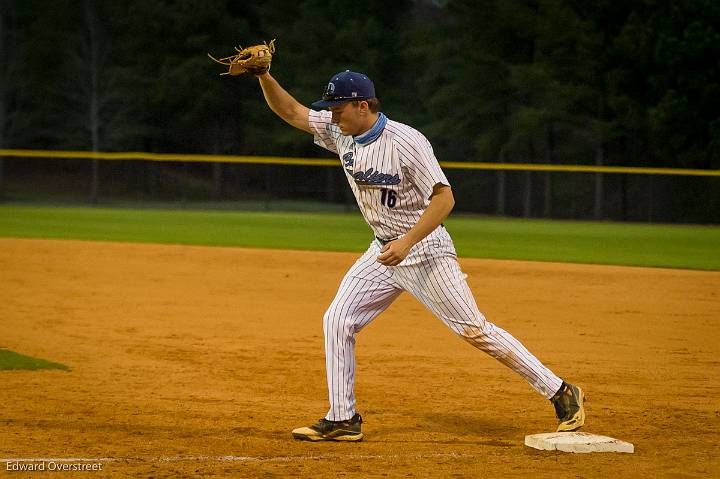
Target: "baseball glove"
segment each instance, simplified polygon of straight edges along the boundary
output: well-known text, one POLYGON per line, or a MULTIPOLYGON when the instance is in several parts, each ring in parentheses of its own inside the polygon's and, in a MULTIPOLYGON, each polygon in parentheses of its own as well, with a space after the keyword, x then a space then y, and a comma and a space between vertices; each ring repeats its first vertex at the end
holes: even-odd
POLYGON ((221 75, 229 75, 236 76, 244 74, 260 75, 268 71, 270 68, 272 57, 275 51, 275 38, 269 44, 265 43, 245 48, 239 47, 234 47, 237 53, 234 55, 218 59, 208 53, 209 58, 218 63, 229 67, 227 72, 221 73, 221 75))

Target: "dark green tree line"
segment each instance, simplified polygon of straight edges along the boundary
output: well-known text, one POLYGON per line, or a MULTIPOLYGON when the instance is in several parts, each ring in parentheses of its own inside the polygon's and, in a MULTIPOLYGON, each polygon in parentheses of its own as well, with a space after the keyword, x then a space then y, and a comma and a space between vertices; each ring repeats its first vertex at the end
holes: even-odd
MULTIPOLYGON (((229 0, 1 0, 0 10, 0 147, 59 148, 315 156, 321 153, 301 133, 285 127, 266 107, 255 79, 217 76, 221 69, 206 58, 205 53, 230 54, 233 46, 277 38, 278 51, 271 72, 305 105, 319 97, 330 75, 342 69, 362 70, 373 78, 388 116, 412 124, 428 136, 441 160, 720 168, 720 3, 713 0, 482 0, 416 0, 352 2, 347 0, 238 2, 229 0)), ((524 215, 552 215, 552 198, 569 194, 551 174, 526 174, 522 181, 524 215)), ((601 217, 607 178, 596 174, 592 188, 595 199, 595 217, 601 217)), ((497 213, 504 213, 507 184, 501 172, 493 185, 497 213)))

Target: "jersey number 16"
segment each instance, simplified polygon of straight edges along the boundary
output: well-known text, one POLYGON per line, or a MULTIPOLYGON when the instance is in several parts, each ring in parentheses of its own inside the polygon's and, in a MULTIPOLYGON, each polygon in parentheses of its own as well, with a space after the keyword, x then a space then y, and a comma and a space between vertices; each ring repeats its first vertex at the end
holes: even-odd
POLYGON ((381 204, 382 204, 392 209, 396 204, 397 200, 397 196, 395 191, 382 188, 381 191, 381 204))

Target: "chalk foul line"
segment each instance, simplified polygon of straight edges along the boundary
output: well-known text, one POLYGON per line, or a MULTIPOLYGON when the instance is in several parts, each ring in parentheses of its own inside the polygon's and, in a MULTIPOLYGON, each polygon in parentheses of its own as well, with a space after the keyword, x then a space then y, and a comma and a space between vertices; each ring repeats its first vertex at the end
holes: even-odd
POLYGON ((32 458, 0 458, 0 462, 9 463, 38 463, 42 462, 71 463, 148 462, 152 463, 175 462, 293 462, 344 459, 349 460, 377 460, 400 459, 447 458, 461 458, 469 455, 454 453, 431 453, 427 454, 389 454, 367 455, 351 454, 347 455, 337 454, 333 455, 329 454, 297 456, 238 456, 230 455, 222 456, 196 455, 117 457, 107 457, 89 458, 85 457, 69 458, 36 457, 32 458))

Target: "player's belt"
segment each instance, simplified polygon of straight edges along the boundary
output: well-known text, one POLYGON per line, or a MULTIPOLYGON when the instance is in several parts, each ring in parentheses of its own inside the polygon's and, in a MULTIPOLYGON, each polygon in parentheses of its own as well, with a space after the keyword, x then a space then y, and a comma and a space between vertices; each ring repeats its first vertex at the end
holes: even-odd
POLYGON ((398 239, 398 237, 397 237, 390 239, 383 239, 376 236, 375 238, 384 246, 390 242, 394 241, 398 239))
MULTIPOLYGON (((400 238, 398 237, 397 237, 389 239, 383 239, 376 236, 375 235, 376 240, 378 240, 383 246, 389 243, 398 239, 400 238)), ((439 225, 439 226, 444 228, 444 224, 445 223, 439 225)))

